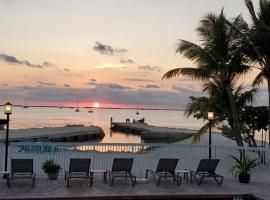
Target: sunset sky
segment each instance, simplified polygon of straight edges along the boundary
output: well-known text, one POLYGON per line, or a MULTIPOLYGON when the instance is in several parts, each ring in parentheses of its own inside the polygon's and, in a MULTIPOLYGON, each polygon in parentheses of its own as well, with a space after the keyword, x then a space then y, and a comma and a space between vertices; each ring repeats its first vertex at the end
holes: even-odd
MULTIPOLYGON (((232 17, 242 13, 244 18, 249 21, 247 10, 242 0, 88 0, 31 0, 0 0, 0 6, 0 95, 0 104, 10 100, 13 104, 23 104, 26 98, 29 105, 75 105, 78 98, 81 106, 93 106, 94 102, 98 102, 102 107, 133 107, 137 105, 147 108, 182 108, 188 101, 188 95, 198 96, 202 95, 199 82, 192 81, 182 77, 174 80, 161 80, 163 74, 170 69, 177 67, 190 67, 195 65, 174 52, 179 38, 198 43, 198 38, 194 30, 198 25, 201 18, 209 12, 219 13, 223 6, 227 16, 232 17)), ((266 93, 264 85, 257 100, 258 105, 263 105, 267 103, 266 93)), ((255 76, 255 71, 244 80, 245 85, 250 83, 249 79, 255 76)))

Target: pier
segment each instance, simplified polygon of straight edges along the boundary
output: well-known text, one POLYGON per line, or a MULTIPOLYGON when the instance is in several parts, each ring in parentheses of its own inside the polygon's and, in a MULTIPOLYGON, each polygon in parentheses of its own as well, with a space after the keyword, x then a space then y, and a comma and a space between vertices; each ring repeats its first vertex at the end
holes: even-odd
MULTIPOLYGON (((70 125, 63 127, 52 127, 38 128, 22 129, 14 130, 10 130, 10 136, 9 141, 13 142, 20 141, 42 141, 65 142, 79 142, 100 139, 104 137, 104 132, 100 127, 94 126, 85 126, 79 125, 69 126, 70 125)), ((5 140, 5 130, 1 130, 0 133, 0 142, 4 142, 5 140)))
POLYGON ((112 118, 111 119, 111 130, 113 131, 117 131, 130 134, 139 135, 143 138, 142 139, 147 141, 148 142, 156 142, 156 141, 160 142, 161 140, 169 143, 177 141, 191 137, 198 131, 194 130, 193 130, 181 128, 163 127, 159 127, 147 124, 148 123, 136 121, 134 122, 129 122, 129 119, 125 122, 114 122, 112 118))

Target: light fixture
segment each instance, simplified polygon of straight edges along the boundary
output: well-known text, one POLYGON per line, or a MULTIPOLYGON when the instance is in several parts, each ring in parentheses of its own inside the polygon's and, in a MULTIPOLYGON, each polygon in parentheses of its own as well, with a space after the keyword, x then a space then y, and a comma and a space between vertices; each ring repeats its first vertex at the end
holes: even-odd
POLYGON ((4 106, 4 113, 8 115, 11 114, 12 114, 12 104, 9 102, 7 102, 4 106))
POLYGON ((208 112, 208 120, 213 120, 214 118, 214 112, 208 112))

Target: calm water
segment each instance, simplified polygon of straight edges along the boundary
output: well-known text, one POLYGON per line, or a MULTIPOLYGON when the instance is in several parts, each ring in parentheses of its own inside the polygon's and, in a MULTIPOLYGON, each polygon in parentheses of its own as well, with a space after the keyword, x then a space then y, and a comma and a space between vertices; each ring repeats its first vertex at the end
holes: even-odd
MULTIPOLYGON (((68 124, 83 124, 87 126, 92 125, 96 125, 102 127, 105 133, 105 136, 101 142, 108 143, 141 143, 141 138, 137 136, 114 132, 111 135, 110 130, 110 117, 113 117, 114 121, 125 121, 126 118, 130 118, 132 120, 133 118, 138 119, 144 117, 147 123, 152 125, 168 127, 178 127, 195 129, 199 128, 204 123, 195 119, 189 118, 188 119, 184 116, 182 111, 149 110, 139 110, 140 114, 136 116, 136 110, 126 109, 91 109, 95 112, 91 113, 88 113, 88 109, 81 109, 81 112, 74 112, 74 110, 69 108, 65 108, 61 109, 57 108, 31 108, 23 109, 25 108, 13 107, 13 113, 11 116, 11 129, 30 128, 55 127, 64 126, 68 124)), ((0 117, 5 118, 3 112, 1 112, 0 117)), ((1 111, 4 109, 0 107, 1 111)))

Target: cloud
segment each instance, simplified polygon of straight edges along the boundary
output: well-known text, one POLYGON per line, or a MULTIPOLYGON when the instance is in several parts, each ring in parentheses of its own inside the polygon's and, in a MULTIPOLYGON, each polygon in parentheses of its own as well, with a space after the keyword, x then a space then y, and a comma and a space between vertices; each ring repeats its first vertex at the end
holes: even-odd
MULTIPOLYGON (((59 67, 54 64, 47 61, 45 61, 41 64, 34 64, 27 60, 20 60, 18 59, 14 56, 9 55, 5 54, 0 54, 0 60, 1 60, 7 63, 12 64, 18 64, 23 65, 34 68, 51 68, 55 69, 59 71, 61 71, 63 70, 59 67)), ((70 71, 69 69, 65 68, 63 68, 64 71, 70 71)))
POLYGON ((122 59, 121 57, 120 62, 120 63, 125 64, 133 64, 136 62, 134 60, 130 59, 122 59))
POLYGON ((139 66, 137 67, 141 70, 148 71, 153 71, 160 72, 161 71, 161 67, 157 66, 143 65, 144 66, 139 66))
POLYGON ((92 78, 88 81, 95 82, 96 82, 96 79, 94 78, 92 78))
POLYGON ((25 86, 22 86, 16 87, 22 90, 31 90, 35 89, 35 87, 29 86, 23 85, 25 86))
POLYGON ((0 54, 0 60, 1 60, 8 63, 13 64, 20 64, 25 65, 29 67, 40 68, 44 67, 43 66, 38 64, 33 64, 26 60, 18 60, 16 57, 4 54, 0 54))
POLYGON ((125 80, 137 82, 157 82, 155 80, 147 79, 133 78, 129 78, 125 79, 125 80))
POLYGON ((148 84, 144 86, 139 86, 141 87, 149 89, 155 89, 160 88, 158 85, 154 84, 148 84))
MULTIPOLYGON (((91 97, 91 101, 104 102, 112 104, 120 104, 137 105, 147 106, 166 107, 183 108, 187 104, 189 100, 189 96, 194 96, 194 91, 190 91, 188 90, 184 93, 182 92, 154 90, 148 89, 116 89, 108 87, 102 86, 104 87, 82 88, 69 88, 53 86, 45 86, 41 87, 35 86, 28 90, 24 90, 20 87, 13 87, 9 86, 5 87, 0 85, 0 91, 1 95, 12 102, 16 102, 16 100, 21 99, 22 103, 26 96, 29 100, 45 104, 49 102, 75 102, 77 97, 82 101, 89 102, 89 96, 91 97)), ((267 105, 268 103, 267 93, 262 93, 255 104, 259 105, 267 105)), ((197 92, 197 95, 201 96, 201 92, 197 92)))
POLYGON ((44 61, 43 64, 44 67, 53 68, 59 68, 57 66, 47 61, 44 61))
POLYGON ((43 86, 54 86, 57 84, 50 82, 37 81, 37 83, 43 86))
POLYGON ((69 72, 71 70, 67 68, 62 69, 67 72, 69 72))
POLYGON ((187 94, 190 96, 201 96, 204 94, 199 90, 195 90, 189 87, 190 86, 185 87, 179 86, 174 86, 171 88, 180 93, 187 94))
POLYGON ((116 89, 120 90, 127 89, 133 89, 131 87, 123 86, 118 84, 112 83, 106 83, 96 84, 98 83, 94 84, 97 86, 95 87, 106 87, 112 89, 116 89))
POLYGON ((95 51, 99 52, 100 54, 107 55, 122 55, 128 52, 128 50, 123 48, 116 48, 109 45, 103 44, 100 42, 96 41, 94 46, 93 49, 95 51))
POLYGON ((64 87, 70 88, 71 86, 68 84, 64 84, 64 87))
POLYGON ((100 64, 98 65, 93 66, 93 68, 98 69, 107 69, 110 68, 108 69, 119 68, 123 68, 126 66, 122 64, 100 64))
POLYGON ((98 84, 95 82, 88 82, 86 83, 85 84, 85 85, 89 85, 94 86, 98 84))

